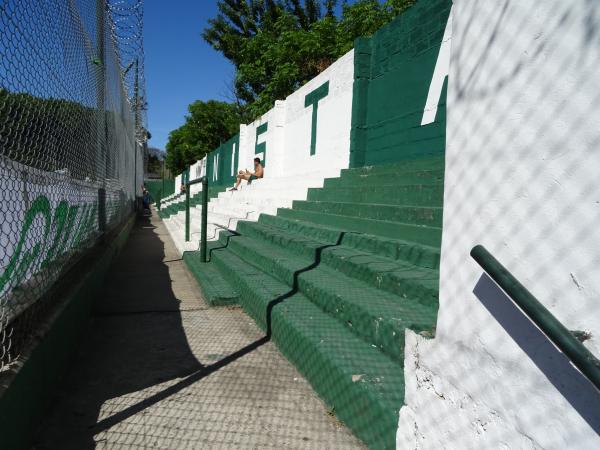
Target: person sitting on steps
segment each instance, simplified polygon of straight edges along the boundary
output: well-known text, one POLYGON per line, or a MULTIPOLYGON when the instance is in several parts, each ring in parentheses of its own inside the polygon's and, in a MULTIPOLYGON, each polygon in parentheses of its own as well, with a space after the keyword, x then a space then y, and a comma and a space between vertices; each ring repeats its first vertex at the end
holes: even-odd
POLYGON ((242 180, 247 180, 249 185, 253 180, 263 178, 264 170, 261 164, 260 158, 256 157, 258 158, 254 158, 254 167, 255 171, 251 174, 248 170, 242 171, 240 170, 237 176, 237 182, 235 186, 229 190, 231 191, 236 191, 240 184, 242 180))

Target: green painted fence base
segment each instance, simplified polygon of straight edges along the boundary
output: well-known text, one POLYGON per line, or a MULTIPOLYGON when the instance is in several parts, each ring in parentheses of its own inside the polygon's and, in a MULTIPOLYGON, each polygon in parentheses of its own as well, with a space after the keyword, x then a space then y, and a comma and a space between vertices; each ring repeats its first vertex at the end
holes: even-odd
POLYGON ((273 340, 281 351, 307 379, 320 396, 343 422, 372 449, 394 449, 399 410, 404 402, 404 340, 406 328, 432 338, 437 320, 440 246, 442 216, 444 157, 438 156, 404 161, 396 164, 343 170, 340 178, 326 180, 323 188, 310 189, 307 201, 296 201, 291 209, 280 209, 277 216, 262 215, 257 222, 239 221, 235 233, 222 231, 218 241, 209 244, 209 263, 202 263, 199 252, 184 252, 184 260, 199 284, 208 303, 212 305, 239 304, 273 340))
POLYGON ((88 322, 95 294, 100 291, 109 265, 126 242, 135 220, 132 216, 107 245, 98 246, 90 257, 86 258, 84 272, 68 278, 80 280, 75 284, 55 294, 62 296, 62 301, 58 304, 52 317, 48 317, 47 332, 24 354, 24 361, 8 375, 2 378, 0 398, 0 435, 2 439, 2 448, 14 450, 29 448, 36 429, 50 403, 53 394, 61 378, 67 370, 68 363, 88 322))

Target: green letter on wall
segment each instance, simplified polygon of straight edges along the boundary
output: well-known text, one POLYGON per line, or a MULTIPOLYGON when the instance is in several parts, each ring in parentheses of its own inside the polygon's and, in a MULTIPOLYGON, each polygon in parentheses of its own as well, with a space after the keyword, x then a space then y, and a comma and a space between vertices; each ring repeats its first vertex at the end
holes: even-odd
POLYGON ((268 129, 268 122, 267 122, 256 128, 255 152, 255 155, 262 152, 263 153, 263 157, 261 162, 263 167, 265 166, 266 158, 266 142, 258 143, 258 139, 261 134, 265 133, 268 129))
POLYGON ((329 80, 305 96, 305 107, 312 106, 313 107, 312 112, 311 134, 310 155, 314 155, 316 151, 316 141, 317 125, 318 103, 319 101, 328 95, 329 80))

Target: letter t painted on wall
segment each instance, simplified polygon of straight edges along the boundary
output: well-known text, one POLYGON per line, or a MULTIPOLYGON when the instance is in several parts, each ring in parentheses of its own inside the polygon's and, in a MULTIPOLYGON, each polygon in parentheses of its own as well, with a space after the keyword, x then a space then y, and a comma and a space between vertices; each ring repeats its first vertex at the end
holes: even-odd
POLYGON ((329 80, 305 96, 305 107, 313 106, 312 112, 311 133, 310 155, 314 155, 316 152, 316 144, 318 109, 318 102, 322 99, 328 95, 329 87, 329 80))

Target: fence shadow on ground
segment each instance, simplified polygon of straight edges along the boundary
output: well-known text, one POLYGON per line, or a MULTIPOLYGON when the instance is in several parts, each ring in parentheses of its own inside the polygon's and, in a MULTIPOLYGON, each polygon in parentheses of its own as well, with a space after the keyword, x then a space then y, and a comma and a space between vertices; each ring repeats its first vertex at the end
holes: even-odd
POLYGON ((322 252, 327 248, 341 245, 344 235, 342 231, 336 243, 316 248, 314 262, 294 273, 294 281, 289 291, 271 300, 267 308, 267 330, 266 334, 211 364, 202 364, 194 355, 183 327, 180 311, 181 301, 173 291, 168 264, 175 262, 165 254, 164 247, 149 217, 139 218, 128 243, 119 258, 114 262, 108 275, 104 291, 96 303, 93 325, 55 399, 55 406, 39 433, 34 448, 86 449, 95 447, 100 434, 170 397, 257 349, 271 340, 271 319, 273 308, 298 292, 298 281, 301 274, 315 268, 320 264, 322 252), (159 385, 178 380, 166 386, 159 385))

